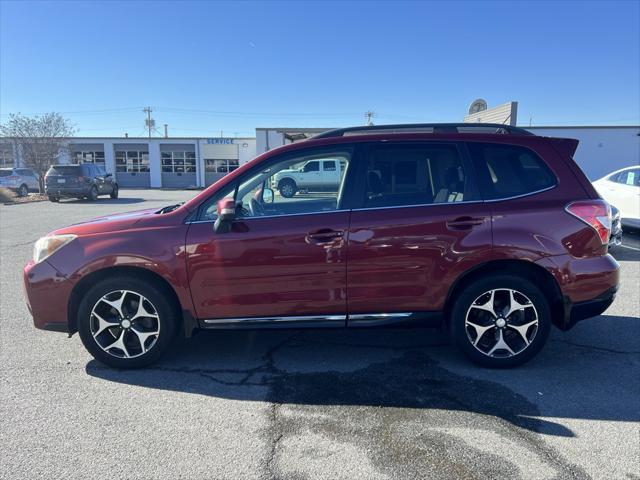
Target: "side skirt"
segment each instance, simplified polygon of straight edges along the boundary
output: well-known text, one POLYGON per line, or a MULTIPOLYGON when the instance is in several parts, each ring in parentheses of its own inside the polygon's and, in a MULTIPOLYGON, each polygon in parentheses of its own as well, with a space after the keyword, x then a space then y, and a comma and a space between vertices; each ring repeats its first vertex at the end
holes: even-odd
POLYGON ((200 319, 198 322, 201 329, 271 329, 328 328, 342 328, 346 327, 359 328, 379 328, 422 327, 429 328, 440 327, 443 322, 442 312, 401 312, 397 313, 369 313, 342 315, 311 316, 251 317, 208 319, 200 319))

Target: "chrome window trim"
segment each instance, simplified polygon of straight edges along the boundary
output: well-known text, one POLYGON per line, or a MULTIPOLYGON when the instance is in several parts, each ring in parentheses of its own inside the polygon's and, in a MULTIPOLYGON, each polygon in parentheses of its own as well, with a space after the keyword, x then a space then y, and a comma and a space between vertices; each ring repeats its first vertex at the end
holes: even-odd
MULTIPOLYGON (((274 215, 270 215, 250 217, 240 217, 235 220, 238 221, 244 221, 256 219, 264 219, 275 218, 290 217, 312 215, 317 215, 335 213, 339 213, 348 212, 351 210, 345 209, 338 209, 340 210, 335 210, 316 212, 300 213, 294 214, 274 215)), ((188 224, 207 223, 213 223, 217 220, 213 219, 214 220, 197 220, 184 222, 188 224)))
MULTIPOLYGON (((314 215, 332 213, 355 211, 364 211, 388 209, 408 208, 427 207, 444 206, 468 204, 475 204, 492 203, 505 201, 522 198, 552 190, 558 187, 559 181, 553 186, 519 195, 496 199, 463 201, 457 202, 449 202, 422 204, 400 205, 392 206, 370 207, 366 207, 350 209, 344 209, 319 212, 293 214, 275 215, 252 217, 247 217, 243 220, 288 217, 307 215, 314 215)), ((212 223, 216 220, 198 220, 196 221, 186 222, 187 224, 206 223, 212 223)))

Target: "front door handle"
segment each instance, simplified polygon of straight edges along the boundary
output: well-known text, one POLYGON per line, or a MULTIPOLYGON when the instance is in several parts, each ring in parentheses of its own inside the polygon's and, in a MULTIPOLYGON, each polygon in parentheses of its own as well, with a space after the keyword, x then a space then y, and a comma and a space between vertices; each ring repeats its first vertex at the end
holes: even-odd
POLYGON ((485 221, 487 217, 480 217, 463 216, 453 219, 445 221, 448 229, 455 230, 467 230, 472 228, 475 226, 482 225, 485 221))
POLYGON ((312 232, 310 232, 306 235, 305 240, 308 243, 327 243, 332 241, 337 238, 340 238, 344 236, 344 231, 338 231, 327 228, 326 229, 322 229, 312 232))

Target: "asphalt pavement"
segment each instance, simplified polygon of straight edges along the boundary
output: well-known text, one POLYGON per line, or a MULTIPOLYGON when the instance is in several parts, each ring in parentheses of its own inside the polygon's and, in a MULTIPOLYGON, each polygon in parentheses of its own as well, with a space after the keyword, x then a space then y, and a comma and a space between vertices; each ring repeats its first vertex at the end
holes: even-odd
POLYGON ((617 299, 604 315, 582 322, 566 333, 554 329, 549 342, 537 358, 518 369, 497 371, 472 366, 448 344, 444 335, 434 330, 307 331, 207 332, 181 342, 158 365, 138 372, 108 369, 90 358, 77 336, 35 330, 22 297, 21 269, 32 254, 33 241, 56 227, 115 212, 167 205, 189 198, 194 192, 154 190, 122 190, 119 200, 44 202, 0 207, 0 478, 23 479, 29 478, 342 479, 468 478, 517 479, 640 478, 640 235, 628 235, 614 253, 622 265, 622 287, 617 299))

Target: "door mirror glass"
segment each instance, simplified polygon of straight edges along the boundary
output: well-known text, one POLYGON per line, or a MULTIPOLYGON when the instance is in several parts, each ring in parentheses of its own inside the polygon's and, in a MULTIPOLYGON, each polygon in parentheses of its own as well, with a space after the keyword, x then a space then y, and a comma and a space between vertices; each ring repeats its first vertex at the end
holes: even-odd
POLYGON ((275 194, 274 196, 274 191, 270 188, 264 188, 262 194, 262 199, 263 203, 268 204, 270 204, 274 202, 275 194))

